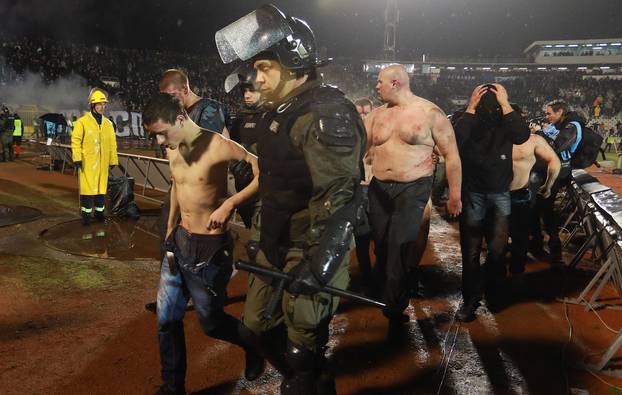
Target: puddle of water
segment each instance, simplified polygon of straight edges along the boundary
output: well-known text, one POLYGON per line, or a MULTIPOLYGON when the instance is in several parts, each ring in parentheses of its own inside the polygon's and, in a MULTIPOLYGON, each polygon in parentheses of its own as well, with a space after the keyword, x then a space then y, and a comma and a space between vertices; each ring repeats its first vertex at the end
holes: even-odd
POLYGON ((159 259, 159 245, 158 216, 143 216, 137 221, 124 218, 107 217, 104 223, 95 222, 87 226, 82 225, 79 219, 58 224, 42 232, 41 237, 47 246, 75 255, 124 260, 143 259, 159 259))
POLYGON ((23 206, 8 205, 0 204, 0 227, 22 223, 32 221, 41 217, 42 213, 41 211, 31 207, 23 206))

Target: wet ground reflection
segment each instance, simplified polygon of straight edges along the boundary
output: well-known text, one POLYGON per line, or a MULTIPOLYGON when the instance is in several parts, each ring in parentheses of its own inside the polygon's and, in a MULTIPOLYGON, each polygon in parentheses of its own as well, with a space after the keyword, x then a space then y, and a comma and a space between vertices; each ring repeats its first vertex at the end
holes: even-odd
POLYGON ((39 210, 31 207, 23 206, 8 205, 0 204, 0 227, 5 226, 17 224, 27 222, 35 220, 42 216, 42 212, 39 210))
POLYGON ((138 221, 125 218, 108 217, 104 223, 95 222, 87 226, 82 225, 80 220, 74 220, 58 224, 41 232, 40 236, 46 245, 52 248, 77 255, 124 260, 143 259, 159 259, 158 224, 158 217, 153 215, 142 215, 138 221))

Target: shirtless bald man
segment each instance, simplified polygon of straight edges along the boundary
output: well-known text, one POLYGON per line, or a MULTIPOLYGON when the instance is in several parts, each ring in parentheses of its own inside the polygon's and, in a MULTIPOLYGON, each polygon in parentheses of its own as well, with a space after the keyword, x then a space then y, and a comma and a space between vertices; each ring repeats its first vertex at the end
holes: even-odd
POLYGON ((413 258, 416 254, 415 242, 424 210, 430 195, 434 165, 432 154, 435 145, 445 158, 450 195, 447 206, 450 216, 458 216, 461 211, 461 165, 453 128, 442 110, 431 102, 416 96, 410 91, 409 76, 402 65, 392 65, 382 70, 379 75, 376 87, 379 98, 386 104, 373 110, 365 120, 368 137, 367 148, 375 151, 371 170, 374 176, 369 186, 370 216, 377 260, 376 269, 386 272, 380 274, 386 276, 383 293, 383 298, 388 305, 384 313, 392 324, 405 323, 410 318, 402 313, 409 303, 409 282, 416 282, 416 265, 413 258))
POLYGON ((149 102, 143 112, 144 127, 156 136, 159 144, 167 143, 170 150, 169 162, 172 176, 171 203, 165 246, 167 253, 161 265, 161 274, 157 300, 157 316, 162 378, 164 382, 158 394, 184 394, 186 362, 183 319, 189 297, 192 297, 202 330, 209 336, 244 347, 237 331, 239 321, 223 311, 226 298, 226 288, 232 272, 232 259, 233 241, 227 230, 227 223, 235 208, 256 194, 258 190, 258 171, 257 158, 238 144, 217 133, 202 129, 190 119, 179 99, 166 93, 158 93, 149 102), (227 199, 227 175, 228 163, 233 160, 244 160, 251 164, 254 176, 253 180, 248 186, 227 199), (177 213, 181 213, 181 223, 177 223, 177 213))
POLYGON ((532 133, 528 140, 520 145, 513 145, 512 152, 513 178, 510 186, 511 208, 509 232, 512 241, 511 246, 511 259, 510 271, 514 283, 519 285, 521 276, 524 272, 526 256, 529 242, 530 221, 533 216, 530 211, 534 209, 535 199, 534 185, 530 181, 530 174, 538 158, 547 166, 547 179, 538 191, 545 199, 550 196, 552 187, 560 173, 561 163, 557 155, 543 137, 532 133))

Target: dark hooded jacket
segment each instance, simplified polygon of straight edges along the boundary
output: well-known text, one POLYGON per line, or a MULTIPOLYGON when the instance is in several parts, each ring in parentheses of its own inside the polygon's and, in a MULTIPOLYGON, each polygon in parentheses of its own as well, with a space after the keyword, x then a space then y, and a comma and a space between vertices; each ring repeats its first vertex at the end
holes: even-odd
POLYGON ((513 177, 512 166, 512 146, 522 144, 528 140, 530 132, 527 124, 516 107, 515 110, 507 114, 478 115, 464 112, 453 122, 462 165, 462 180, 463 190, 470 192, 485 193, 496 193, 507 192, 513 177))

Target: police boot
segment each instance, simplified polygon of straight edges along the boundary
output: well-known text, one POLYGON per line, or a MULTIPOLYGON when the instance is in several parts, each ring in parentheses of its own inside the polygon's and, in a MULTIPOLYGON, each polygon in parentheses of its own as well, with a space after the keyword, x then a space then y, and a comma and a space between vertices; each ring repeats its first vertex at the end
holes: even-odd
POLYGON ((238 324, 238 333, 244 345, 245 357, 245 368, 244 375, 247 381, 251 381, 255 380, 264 372, 265 368, 266 352, 265 354, 266 345, 262 344, 262 336, 258 336, 241 322, 238 324))
POLYGON ((281 391, 281 395, 317 395, 317 354, 288 340, 286 359, 292 371, 290 375, 285 376, 280 387, 281 391))
POLYGON ((336 386, 334 373, 330 369, 326 359, 323 355, 319 358, 320 362, 317 368, 317 395, 336 395, 336 386))

